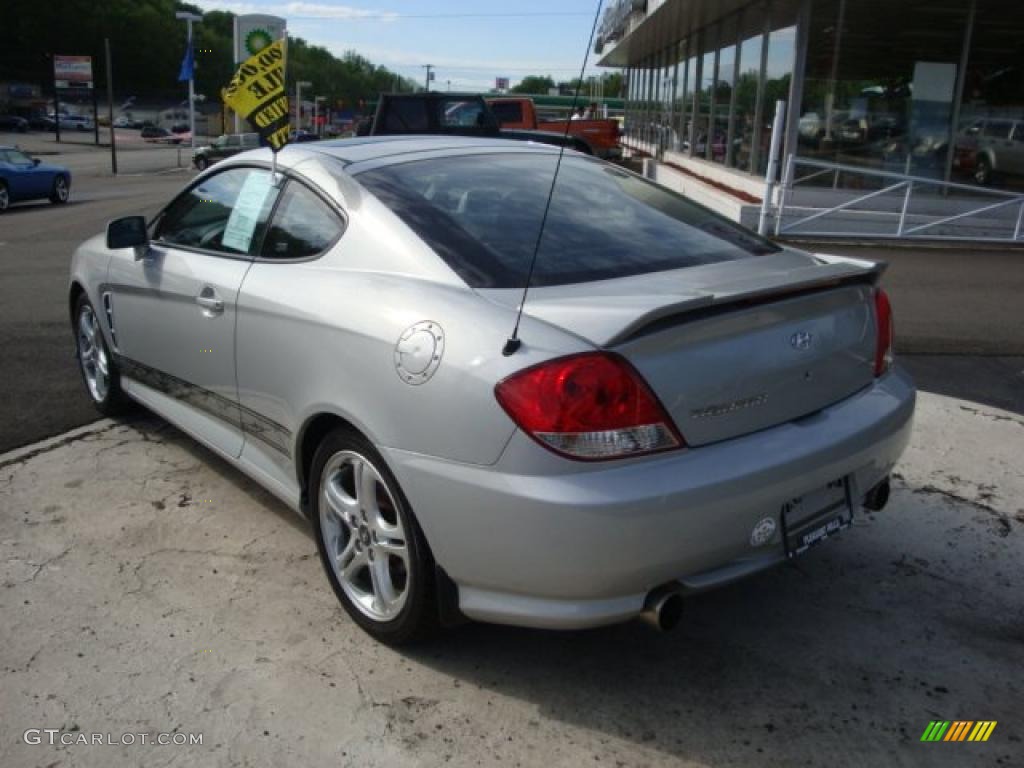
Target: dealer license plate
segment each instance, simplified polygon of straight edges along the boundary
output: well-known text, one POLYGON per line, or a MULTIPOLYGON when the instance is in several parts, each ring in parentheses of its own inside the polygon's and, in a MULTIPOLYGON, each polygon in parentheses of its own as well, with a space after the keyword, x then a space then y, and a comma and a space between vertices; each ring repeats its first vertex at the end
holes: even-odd
POLYGON ((794 557, 802 554, 810 548, 825 541, 851 525, 853 512, 850 495, 848 478, 841 478, 791 501, 783 506, 781 518, 787 557, 794 557))

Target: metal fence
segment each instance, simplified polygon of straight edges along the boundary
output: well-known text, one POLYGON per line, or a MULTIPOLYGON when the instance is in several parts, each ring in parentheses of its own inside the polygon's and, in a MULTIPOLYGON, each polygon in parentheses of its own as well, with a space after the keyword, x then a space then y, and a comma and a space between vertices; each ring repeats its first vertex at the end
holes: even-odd
POLYGON ((790 155, 787 159, 774 213, 774 229, 777 236, 947 240, 958 241, 1024 242, 1024 194, 799 157, 790 155))

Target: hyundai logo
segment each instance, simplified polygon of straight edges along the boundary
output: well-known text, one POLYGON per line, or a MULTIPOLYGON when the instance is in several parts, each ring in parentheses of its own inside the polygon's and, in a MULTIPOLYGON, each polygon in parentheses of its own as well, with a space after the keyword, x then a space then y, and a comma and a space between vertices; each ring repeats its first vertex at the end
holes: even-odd
POLYGON ((800 331, 792 335, 790 339, 791 346, 795 349, 801 351, 809 349, 812 343, 813 335, 808 332, 800 331))

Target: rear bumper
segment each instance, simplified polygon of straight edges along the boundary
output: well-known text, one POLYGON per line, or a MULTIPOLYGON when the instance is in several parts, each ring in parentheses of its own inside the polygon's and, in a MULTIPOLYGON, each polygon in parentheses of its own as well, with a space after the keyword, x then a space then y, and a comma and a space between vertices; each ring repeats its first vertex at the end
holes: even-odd
POLYGON ((714 588, 781 562, 785 557, 780 533, 760 548, 750 545, 752 528, 767 516, 777 520, 783 503, 838 478, 849 476, 855 501, 887 475, 909 442, 915 399, 915 388, 907 375, 897 368, 854 396, 802 419, 746 436, 695 449, 611 464, 582 464, 555 457, 518 432, 494 466, 470 466, 390 449, 382 449, 412 504, 436 558, 459 587, 461 610, 478 620, 551 628, 579 628, 609 623, 637 616, 650 589, 678 580, 688 592, 714 588))

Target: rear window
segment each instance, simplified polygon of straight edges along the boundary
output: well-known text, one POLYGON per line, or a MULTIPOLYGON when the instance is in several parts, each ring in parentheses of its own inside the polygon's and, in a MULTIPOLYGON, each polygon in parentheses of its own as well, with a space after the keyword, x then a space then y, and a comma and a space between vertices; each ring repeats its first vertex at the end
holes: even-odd
MULTIPOLYGON (((538 286, 588 282, 735 260, 778 251, 777 246, 663 188, 616 167, 593 159, 566 156, 562 162, 543 234, 532 282, 538 286)), ((512 154, 461 156, 408 162, 364 172, 357 179, 390 208, 428 244, 473 288, 517 288, 525 285, 557 161, 557 154, 516 153, 512 154)))

